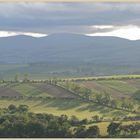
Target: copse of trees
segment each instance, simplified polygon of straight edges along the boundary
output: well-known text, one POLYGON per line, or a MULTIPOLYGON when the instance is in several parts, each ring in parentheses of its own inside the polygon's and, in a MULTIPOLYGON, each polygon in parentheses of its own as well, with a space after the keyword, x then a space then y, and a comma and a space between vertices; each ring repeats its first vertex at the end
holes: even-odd
POLYGON ((84 126, 78 126, 78 127, 74 129, 74 133, 75 137, 82 138, 96 138, 100 137, 100 132, 99 127, 95 125, 96 126, 91 126, 88 128, 87 128, 84 126))
POLYGON ((128 124, 126 125, 121 123, 111 122, 108 127, 107 130, 109 136, 112 137, 130 137, 128 136, 132 137, 133 137, 133 136, 138 134, 138 131, 140 131, 140 123, 137 122, 132 124, 128 124))
MULTIPOLYGON (((4 110, 2 114, 1 112, 0 123, 0 137, 3 138, 7 137, 12 138, 64 138, 81 137, 78 133, 79 129, 77 128, 79 127, 86 123, 86 119, 80 120, 74 116, 73 116, 69 119, 67 115, 55 116, 51 114, 40 114, 42 113, 37 114, 30 112, 28 106, 24 105, 20 105, 17 107, 14 105, 9 105, 8 108, 2 109, 4 110), (73 127, 75 127, 78 129, 73 130, 73 127)), ((92 126, 87 129, 84 129, 85 133, 84 137, 98 137, 99 135, 99 128, 96 126, 92 126)))
POLYGON ((26 105, 19 105, 17 108, 16 106, 11 104, 11 105, 8 106, 8 109, 9 113, 17 113, 15 112, 23 113, 28 112, 28 108, 30 108, 26 105))
MULTIPOLYGON (((9 105, 8 108, 2 109, 0 111, 0 137, 3 138, 97 138, 102 137, 100 133, 100 129, 99 129, 98 125, 91 125, 91 123, 89 127, 86 127, 87 122, 88 123, 86 119, 80 120, 74 116, 73 116, 69 119, 67 115, 55 116, 51 114, 43 114, 39 113, 37 114, 30 112, 28 106, 24 105, 20 105, 17 107, 14 105, 9 105)), ((107 128, 108 136, 105 137, 122 137, 133 136, 137 135, 140 129, 140 123, 135 123, 128 125, 120 124, 122 123, 111 122, 108 126, 107 128)), ((94 122, 96 122, 100 121, 100 120, 99 116, 94 116, 93 118, 94 122)))

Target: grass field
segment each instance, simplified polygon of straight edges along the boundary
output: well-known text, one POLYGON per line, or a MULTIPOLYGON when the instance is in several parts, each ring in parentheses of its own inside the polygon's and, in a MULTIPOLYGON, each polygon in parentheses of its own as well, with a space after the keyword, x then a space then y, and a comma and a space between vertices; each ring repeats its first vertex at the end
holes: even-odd
MULTIPOLYGON (((25 104, 29 105, 31 111, 43 113, 47 112, 55 114, 55 115, 66 114, 69 116, 75 115, 80 118, 90 118, 95 115, 99 115, 107 117, 115 117, 116 115, 120 116, 127 115, 135 115, 124 111, 122 111, 116 110, 102 106, 98 105, 100 104, 88 103, 84 102, 77 99, 77 97, 70 93, 70 92, 55 86, 46 84, 44 83, 27 83, 9 84, 1 83, 0 86, 0 97, 2 98, 3 96, 8 97, 12 97, 21 96, 26 98, 24 99, 25 98, 18 100, 20 99, 1 99, 0 103, 1 107, 5 107, 9 105, 10 104, 25 104)), ((140 79, 131 79, 127 80, 121 79, 123 80, 100 80, 86 81, 76 82, 82 86, 89 88, 93 90, 93 95, 96 91, 96 93, 105 93, 105 92, 110 94, 115 98, 130 97, 134 98, 132 97, 136 94, 139 95, 140 85, 140 79)))
MULTIPOLYGON (((90 89, 92 89, 93 93, 108 93, 112 95, 112 96, 116 98, 117 96, 117 98, 128 97, 133 97, 133 95, 135 95, 140 89, 140 79, 132 79, 126 80, 122 79, 120 80, 103 80, 85 81, 79 82, 77 83, 81 85, 80 86, 86 87, 90 89)), ((138 96, 137 97, 138 99, 138 96)))
MULTIPOLYGON (((59 99, 52 99, 40 100, 20 99, 22 100, 16 99, 2 99, 1 98, 0 103, 1 108, 6 108, 11 104, 18 106, 18 105, 25 104, 29 106, 29 111, 36 113, 44 113, 53 114, 57 116, 59 116, 62 114, 66 114, 69 118, 73 115, 74 115, 80 119, 84 119, 86 118, 90 120, 92 116, 99 115, 99 116, 103 116, 107 118, 118 117, 123 116, 131 116, 135 114, 132 114, 120 111, 114 110, 108 109, 110 108, 100 107, 94 104, 89 105, 91 104, 84 103, 80 101, 75 100, 59 99)), ((93 123, 85 126, 88 127, 92 125, 96 125, 99 127, 101 136, 107 136, 107 126, 111 123, 109 122, 101 122, 97 123, 93 123)), ((140 122, 140 121, 126 121, 128 122, 123 122, 123 124, 130 124, 134 122, 140 122)))
POLYGON ((35 80, 44 79, 44 80, 48 78, 49 77, 69 78, 73 78, 78 79, 75 77, 81 77, 86 78, 84 77, 91 78, 93 77, 91 76, 100 75, 116 75, 123 74, 121 75, 134 74, 140 74, 140 69, 139 67, 135 67, 129 66, 119 65, 99 64, 79 63, 77 64, 76 62, 75 64, 71 63, 60 64, 56 63, 55 64, 45 63, 36 63, 32 64, 0 64, 0 79, 11 80, 13 80, 16 74, 17 76, 17 73, 21 80, 22 79, 23 79, 25 74, 28 74, 28 77, 35 80))
MULTIPOLYGON (((115 117, 122 118, 128 116, 136 116, 136 114, 134 113, 127 112, 122 110, 118 110, 94 103, 85 102, 85 101, 79 99, 68 91, 54 85, 50 85, 45 83, 1 83, 0 86, 0 104, 1 108, 6 108, 10 105, 12 104, 17 106, 22 104, 30 106, 29 107, 29 111, 36 113, 46 113, 55 115, 59 116, 63 114, 66 114, 69 118, 74 115, 80 119, 85 119, 91 120, 93 116, 97 115, 107 120, 113 120, 111 119, 115 117)), ((74 81, 81 86, 86 87, 90 89, 92 89, 93 93, 91 94, 98 93, 107 93, 111 94, 114 98, 118 99, 123 97, 128 98, 135 98, 135 96, 139 97, 140 83, 140 79, 117 79, 113 79, 109 77, 109 79, 105 80, 106 79, 83 81, 74 81)), ((107 134, 107 127, 109 123, 110 122, 99 122, 101 123, 96 123, 93 125, 98 125, 101 131, 101 136, 106 136, 107 134)), ((124 122, 127 123, 132 123, 132 121, 127 121, 129 122, 124 122)), ((136 102, 139 104, 139 101, 136 102)), ((91 125, 87 125, 87 127, 89 126, 91 125)))
POLYGON ((112 109, 94 104, 93 103, 91 104, 76 100, 77 99, 39 99, 41 100, 37 99, 2 99, 1 98, 0 103, 1 108, 5 108, 9 106, 11 104, 13 104, 17 106, 21 104, 25 104, 29 106, 29 110, 32 112, 39 113, 47 113, 51 114, 58 115, 58 116, 64 114, 68 115, 69 117, 73 115, 77 116, 80 119, 85 119, 83 118, 92 119, 90 118, 96 115, 103 116, 106 118, 118 117, 125 116, 132 116, 136 114, 133 114, 125 112, 112 109))

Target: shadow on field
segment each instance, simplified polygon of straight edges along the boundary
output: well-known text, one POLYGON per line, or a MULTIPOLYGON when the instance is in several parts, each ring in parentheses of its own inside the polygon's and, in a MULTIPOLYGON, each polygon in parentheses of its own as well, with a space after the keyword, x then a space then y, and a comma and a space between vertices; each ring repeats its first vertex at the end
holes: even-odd
POLYGON ((35 107, 39 106, 43 106, 47 108, 48 107, 53 107, 58 109, 59 110, 64 110, 73 109, 79 107, 82 103, 80 101, 72 99, 51 99, 47 100, 43 100, 39 103, 34 106, 35 107))
POLYGON ((112 115, 115 117, 117 116, 117 117, 121 116, 119 117, 124 116, 130 114, 124 111, 116 110, 115 113, 114 111, 112 115))
MULTIPOLYGON (((40 102, 36 102, 38 103, 32 107, 35 107, 42 106, 46 108, 49 107, 53 107, 59 110, 65 110, 74 109, 78 112, 88 111, 91 112, 98 112, 102 114, 107 114, 113 112, 113 113, 115 112, 114 109, 109 108, 98 105, 97 104, 85 103, 75 99, 46 99, 44 100, 40 100, 40 102)), ((120 114, 121 112, 118 113, 116 110, 116 115, 120 114)))
POLYGON ((94 104, 89 104, 89 105, 82 107, 76 110, 78 111, 79 111, 79 112, 88 110, 90 112, 98 111, 100 113, 105 113, 103 114, 110 112, 114 110, 112 109, 98 105, 94 104))

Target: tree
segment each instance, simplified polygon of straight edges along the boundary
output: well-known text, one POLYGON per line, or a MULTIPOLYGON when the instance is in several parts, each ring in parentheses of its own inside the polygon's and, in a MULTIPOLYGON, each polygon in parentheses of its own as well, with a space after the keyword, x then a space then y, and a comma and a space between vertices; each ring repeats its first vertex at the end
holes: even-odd
POLYGON ((72 85, 74 86, 72 87, 75 92, 79 92, 80 91, 80 87, 76 85, 72 85))
POLYGON ((75 125, 74 126, 78 124, 79 124, 79 120, 76 116, 72 115, 74 116, 71 116, 69 122, 70 120, 71 125, 75 125))
POLYGON ((129 101, 128 105, 128 109, 132 111, 134 108, 134 103, 131 99, 131 101, 129 101))
POLYGON ((101 95, 103 94, 96 94, 95 98, 98 103, 102 103, 103 96, 101 95))
POLYGON ((100 117, 97 115, 96 115, 92 117, 93 121, 98 122, 100 121, 100 117))
POLYGON ((132 130, 136 133, 134 134, 138 134, 138 132, 140 129, 140 123, 136 122, 138 123, 136 123, 133 125, 133 129, 132 130))
POLYGON ((83 96, 85 97, 83 98, 89 99, 91 94, 91 90, 87 88, 84 88, 83 94, 85 94, 83 96))
POLYGON ((130 125, 121 125, 120 127, 120 131, 124 134, 123 135, 129 134, 127 133, 130 133, 130 125))
POLYGON ((61 125, 57 119, 51 119, 48 124, 46 131, 46 137, 55 138, 60 138, 69 137, 73 134, 71 134, 70 125, 69 126, 68 122, 65 122, 62 124, 61 125))
POLYGON ((129 107, 129 100, 128 102, 125 98, 124 100, 123 98, 122 103, 121 105, 122 109, 127 109, 128 111, 129 107))
POLYGON ((19 105, 19 107, 17 108, 19 112, 23 113, 28 112, 28 108, 30 108, 26 105, 19 105))
POLYGON ((24 77, 23 82, 28 82, 29 81, 28 76, 28 74, 24 74, 24 77))
POLYGON ((125 136, 129 134, 133 135, 135 133, 137 136, 139 129, 140 131, 140 124, 139 123, 135 123, 133 124, 126 125, 122 125, 121 124, 120 129, 123 134, 124 136, 125 134, 125 136))
POLYGON ((80 126, 74 129, 75 133, 74 132, 74 137, 79 138, 86 138, 87 137, 86 133, 87 135, 86 131, 86 127, 84 126, 80 126))
POLYGON ((120 128, 120 123, 111 122, 107 128, 107 133, 108 131, 109 136, 116 136, 120 133, 120 129, 119 126, 120 128))
POLYGON ((58 119, 60 123, 61 124, 67 121, 68 119, 67 115, 61 115, 58 119))
POLYGON ((16 106, 12 104, 8 106, 8 109, 10 113, 15 113, 17 110, 16 106))
POLYGON ((86 134, 88 138, 90 138, 97 137, 95 138, 99 137, 100 133, 99 128, 98 126, 90 126, 87 130, 87 134, 86 134))
POLYGON ((110 94, 106 93, 105 92, 104 98, 103 96, 102 102, 107 105, 110 104, 111 100, 111 98, 110 94))
POLYGON ((111 106, 115 108, 117 108, 118 104, 118 101, 113 99, 112 101, 111 99, 111 106))
POLYGON ((16 74, 14 78, 14 81, 16 82, 20 81, 18 79, 18 74, 16 74))
POLYGON ((45 136, 45 126, 42 124, 38 122, 28 122, 26 125, 26 130, 25 131, 27 132, 25 132, 27 136, 32 138, 43 137, 45 136))

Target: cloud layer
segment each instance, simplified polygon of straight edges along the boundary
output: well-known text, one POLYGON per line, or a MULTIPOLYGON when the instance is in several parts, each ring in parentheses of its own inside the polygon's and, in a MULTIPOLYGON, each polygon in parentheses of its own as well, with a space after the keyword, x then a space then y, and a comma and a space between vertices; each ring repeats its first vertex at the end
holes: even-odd
POLYGON ((111 33, 115 31, 123 28, 131 25, 131 29, 135 27, 139 30, 140 24, 140 3, 11 3, 5 4, 0 3, 0 31, 27 32, 36 32, 40 34, 48 34, 64 32, 74 33, 87 34, 96 34, 111 33))
MULTIPOLYGON (((105 32, 101 32, 95 33, 91 34, 93 33, 89 34, 85 34, 88 36, 112 36, 116 37, 125 38, 131 40, 139 40, 140 38, 140 27, 131 25, 127 26, 115 27, 111 26, 109 27, 114 29, 115 30, 105 32)), ((99 28, 103 28, 102 26, 100 27, 99 25, 99 28)))
POLYGON ((47 34, 43 34, 30 32, 18 32, 4 31, 0 31, 0 37, 7 37, 20 35, 24 35, 38 38, 48 36, 47 34))

